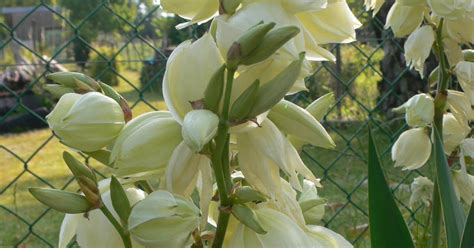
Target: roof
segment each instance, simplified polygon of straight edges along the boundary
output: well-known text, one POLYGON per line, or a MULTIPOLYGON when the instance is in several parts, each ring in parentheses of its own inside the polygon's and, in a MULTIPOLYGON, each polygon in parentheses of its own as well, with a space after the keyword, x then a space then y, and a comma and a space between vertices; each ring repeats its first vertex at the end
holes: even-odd
MULTIPOLYGON (((25 14, 34 10, 35 10, 35 12, 48 12, 52 11, 43 6, 41 6, 37 8, 35 6, 30 6, 32 7, 6 7, 0 8, 0 13, 3 14, 18 14, 25 13, 25 14)), ((60 9, 61 8, 57 7, 52 6, 51 8, 56 11, 59 11, 60 9)))

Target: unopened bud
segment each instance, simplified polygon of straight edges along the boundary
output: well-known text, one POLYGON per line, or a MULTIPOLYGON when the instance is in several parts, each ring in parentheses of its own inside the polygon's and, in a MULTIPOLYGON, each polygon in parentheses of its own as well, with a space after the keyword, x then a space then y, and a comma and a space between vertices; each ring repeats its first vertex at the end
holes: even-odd
POLYGON ((98 186, 96 186, 96 182, 86 177, 82 176, 78 177, 76 177, 76 179, 80 187, 80 188, 83 193, 85 197, 94 208, 99 208, 101 205, 101 198, 98 186))
POLYGON ((275 22, 269 23, 260 23, 252 27, 245 33, 236 41, 232 45, 229 50, 227 56, 227 64, 230 68, 234 68, 241 62, 239 61, 245 60, 248 56, 252 56, 252 54, 255 50, 264 40, 266 34, 275 26, 275 22))
POLYGON ((56 98, 60 98, 63 95, 69 93, 74 93, 74 91, 72 88, 61 85, 53 84, 47 84, 43 86, 44 89, 50 93, 56 98))
POLYGON ((30 188, 29 190, 32 195, 38 200, 49 207, 61 212, 73 214, 82 213, 88 212, 92 207, 88 200, 82 195, 75 193, 54 189, 50 189, 30 188))
POLYGON ((46 76, 46 78, 66 87, 68 87, 75 90, 76 93, 85 93, 91 91, 100 91, 99 83, 90 77, 81 73, 73 72, 55 72, 57 73, 52 73, 46 76))
POLYGON ((257 94, 255 103, 253 107, 248 116, 249 117, 255 117, 260 114, 268 110, 278 103, 288 92, 300 75, 302 64, 304 57, 304 53, 301 53, 299 59, 294 61, 287 67, 275 77, 265 84, 259 88, 257 94))
POLYGON ((230 120, 242 120, 246 118, 249 114, 253 107, 256 100, 256 98, 259 86, 260 83, 258 79, 254 82, 254 83, 249 86, 236 100, 233 104, 229 115, 230 120))
POLYGON ((408 125, 412 127, 423 126, 429 125, 433 122, 434 114, 434 101, 432 97, 426 94, 422 93, 423 94, 418 94, 412 97, 404 104, 406 112, 405 118, 408 125))
POLYGON ((89 167, 85 165, 75 158, 69 153, 66 151, 63 152, 63 158, 69 168, 75 177, 85 177, 90 179, 95 182, 95 186, 97 187, 96 177, 95 176, 93 172, 89 167))
POLYGON ((215 113, 217 113, 222 96, 224 88, 225 76, 225 65, 223 65, 216 71, 210 80, 208 84, 204 93, 204 100, 203 98, 204 106, 205 108, 215 113))
POLYGON ((295 26, 288 26, 284 27, 278 28, 267 33, 259 44, 257 48, 250 54, 242 59, 241 63, 244 65, 249 65, 257 63, 262 61, 266 59, 276 52, 280 48, 287 42, 294 37, 300 32, 299 28, 295 26))
POLYGON ((184 141, 189 147, 193 151, 197 152, 201 151, 206 144, 213 139, 217 132, 218 127, 219 123, 219 119, 217 115, 212 112, 208 110, 194 110, 187 113, 184 119, 182 127, 182 134, 184 141))
POLYGON ((246 205, 237 204, 232 206, 232 212, 233 216, 237 218, 240 222, 254 231, 259 234, 265 234, 266 232, 263 228, 259 222, 255 213, 252 209, 246 206, 246 205))

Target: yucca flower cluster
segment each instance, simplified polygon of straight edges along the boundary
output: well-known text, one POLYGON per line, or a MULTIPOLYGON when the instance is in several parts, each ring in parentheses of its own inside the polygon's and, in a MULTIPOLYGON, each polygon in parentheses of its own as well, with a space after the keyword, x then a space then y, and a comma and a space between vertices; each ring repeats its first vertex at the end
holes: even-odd
POLYGON ((177 28, 211 21, 210 30, 197 40, 182 42, 169 57, 163 82, 164 100, 169 111, 154 111, 132 118, 125 100, 110 87, 81 74, 71 73, 53 73, 48 77, 57 84, 48 86, 50 90, 63 95, 53 111, 47 118, 50 127, 59 139, 73 150, 90 156, 114 169, 114 177, 98 183, 93 171, 66 152, 63 157, 80 185, 81 194, 52 190, 32 189, 32 193, 42 202, 67 214, 61 228, 60 247, 64 247, 75 234, 79 246, 87 247, 205 247, 351 247, 350 243, 337 233, 318 225, 324 213, 325 200, 319 197, 316 187, 320 185, 319 179, 305 166, 298 153, 302 145, 307 144, 330 149, 336 146, 318 119, 325 114, 333 99, 330 93, 304 109, 284 99, 285 95, 305 90, 304 78, 311 74, 314 61, 335 60, 334 56, 319 45, 330 43, 344 43, 355 41, 355 29, 361 26, 344 0, 161 0, 163 9, 189 20, 177 28))
MULTIPOLYGON (((428 92, 415 95, 401 106, 395 109, 396 112, 405 112, 405 119, 410 129, 402 133, 392 148, 392 158, 395 162, 395 166, 400 166, 407 170, 414 170, 422 167, 430 158, 432 151, 432 145, 435 134, 432 130, 437 129, 444 143, 444 152, 451 162, 450 167, 455 190, 459 198, 469 205, 474 200, 474 176, 468 173, 468 166, 472 163, 474 144, 474 140, 471 136, 471 123, 473 119, 474 91, 474 50, 462 48, 471 46, 474 42, 474 1, 470 0, 422 0, 410 1, 396 0, 391 7, 386 20, 386 28, 390 28, 396 37, 408 37, 404 45, 406 65, 419 71, 422 78, 427 76, 425 70, 425 62, 433 50, 439 62, 439 66, 430 73, 427 80, 431 88, 436 89, 436 95, 432 95, 428 92), (458 87, 453 80, 457 79, 458 87)), ((412 184, 412 197, 409 202, 411 206, 418 201, 430 205, 432 201, 433 182, 426 177, 417 177, 412 184)), ((377 12, 383 4, 381 0, 366 1, 367 8, 377 12)))

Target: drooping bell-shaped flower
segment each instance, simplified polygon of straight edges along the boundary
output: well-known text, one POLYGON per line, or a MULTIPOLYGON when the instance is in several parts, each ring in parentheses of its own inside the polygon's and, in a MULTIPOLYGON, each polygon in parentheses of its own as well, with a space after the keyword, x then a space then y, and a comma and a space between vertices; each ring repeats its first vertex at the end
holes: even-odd
POLYGON ((445 113, 443 120, 443 139, 445 151, 446 154, 449 155, 456 149, 471 131, 471 129, 468 124, 465 120, 461 120, 457 118, 451 113, 445 113))
POLYGON ((425 62, 429 55, 433 44, 435 39, 435 34, 432 27, 426 25, 419 28, 412 33, 410 35, 404 45, 405 51, 405 58, 407 66, 410 66, 410 68, 414 68, 420 73, 421 77, 424 77, 424 66, 425 62))
POLYGON ((219 6, 219 0, 161 0, 160 3, 162 7, 165 11, 179 15, 185 19, 189 20, 189 22, 183 23, 177 26, 178 28, 182 28, 186 27, 195 23, 203 23, 207 21, 213 17, 217 13, 219 6))
POLYGON ((155 111, 144 114, 130 121, 124 128, 117 139, 113 147, 110 158, 110 162, 113 167, 117 169, 116 173, 120 175, 129 175, 142 172, 153 171, 159 171, 163 172, 176 146, 182 141, 181 132, 181 126, 173 118, 169 112, 159 111, 155 111))
POLYGON ((82 95, 74 93, 69 93, 62 96, 51 113, 46 118, 49 126, 58 137, 62 143, 72 148, 88 152, 98 150, 110 144, 114 141, 125 124, 124 116, 121 108, 119 104, 111 98, 96 92, 92 92, 82 95))
POLYGON ((465 14, 466 9, 470 7, 470 5, 472 5, 470 0, 427 0, 427 2, 430 8, 434 15, 441 18, 450 19, 455 19, 462 18, 465 14))
POLYGON ((469 174, 465 171, 463 169, 459 170, 453 170, 451 171, 453 182, 454 188, 457 196, 461 201, 461 199, 467 204, 471 204, 474 199, 474 176, 469 174))
POLYGON ((457 43, 466 44, 474 43, 474 32, 470 29, 465 27, 470 27, 474 26, 474 18, 471 17, 474 16, 474 7, 470 10, 466 10, 464 17, 451 20, 449 19, 445 20, 445 29, 450 38, 454 39, 457 43))
POLYGON ((417 169, 424 165, 428 160, 430 156, 432 148, 430 138, 425 128, 413 128, 402 133, 394 144, 391 151, 392 160, 395 161, 395 167, 402 166, 404 170, 412 170, 417 169))
POLYGON ((136 240, 148 247, 184 247, 190 244, 191 238, 191 234, 199 225, 200 220, 199 216, 200 212, 198 208, 191 202, 181 197, 162 190, 158 190, 150 194, 143 200, 137 203, 132 210, 128 222, 128 227, 136 240))
MULTIPOLYGON (((66 214, 63 220, 60 231, 58 248, 65 248, 74 236, 76 235, 76 241, 80 247, 124 247, 123 242, 119 234, 104 214, 98 209, 89 212, 87 218, 82 214, 66 214)), ((104 180, 99 183, 99 189, 102 194, 102 199, 104 204, 116 219, 120 221, 118 216, 112 205, 111 197, 109 189, 110 180, 104 180)), ((125 192, 131 205, 145 198, 146 193, 141 190, 134 188, 126 188, 125 192)), ((133 246, 138 248, 142 246, 133 241, 133 246)))
POLYGON ((471 115, 472 109, 470 101, 468 97, 464 92, 452 90, 448 90, 447 105, 447 106, 450 111, 457 119, 462 120, 467 122, 471 119, 471 115))
POLYGON ((405 119, 407 123, 410 127, 421 127, 429 125, 433 122, 434 114, 434 101, 432 97, 427 94, 422 93, 414 96, 409 99, 406 103, 401 106, 405 108, 405 119))
POLYGON ((201 151, 206 144, 213 139, 217 132, 218 127, 219 123, 219 117, 211 111, 207 110, 194 110, 187 113, 184 119, 182 129, 182 135, 185 143, 195 152, 201 151))
POLYGON ((255 212, 257 218, 262 227, 266 232, 266 234, 259 234, 242 224, 239 224, 236 229, 229 238, 229 243, 223 246, 234 248, 253 248, 276 247, 286 248, 295 247, 313 247, 313 243, 306 233, 304 229, 299 226, 286 215, 278 211, 268 208, 256 209, 255 212))
POLYGON ((462 61, 456 65, 456 66, 455 70, 457 78, 462 88, 465 93, 469 98, 472 105, 474 102, 474 62, 462 61))
POLYGON ((404 37, 410 34, 417 29, 420 25, 423 19, 424 13, 426 9, 426 4, 422 1, 416 0, 418 1, 411 1, 409 5, 407 1, 397 1, 393 4, 388 13, 385 28, 391 28, 393 32, 396 37, 404 37))
POLYGON ((409 201, 409 206, 413 209, 416 203, 420 202, 424 204, 428 207, 431 205, 432 195, 433 193, 434 183, 429 179, 427 177, 419 176, 414 179, 410 187, 411 191, 411 195, 409 201))
POLYGON ((304 220, 307 225, 311 225, 318 224, 321 220, 325 212, 325 200, 319 197, 316 187, 314 183, 308 180, 303 180, 303 190, 299 196, 298 201, 303 212, 304 220))

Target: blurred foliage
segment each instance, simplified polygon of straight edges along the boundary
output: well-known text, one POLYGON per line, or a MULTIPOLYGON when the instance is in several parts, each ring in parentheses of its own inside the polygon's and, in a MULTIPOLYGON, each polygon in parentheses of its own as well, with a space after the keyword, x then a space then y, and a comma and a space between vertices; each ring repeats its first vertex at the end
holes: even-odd
POLYGON ((99 52, 93 54, 89 63, 88 62, 89 68, 89 74, 93 77, 109 85, 113 86, 117 86, 119 83, 119 79, 117 75, 120 74, 121 68, 117 62, 117 60, 120 60, 119 55, 115 56, 116 54, 116 50, 108 46, 102 46, 95 49, 99 52))

